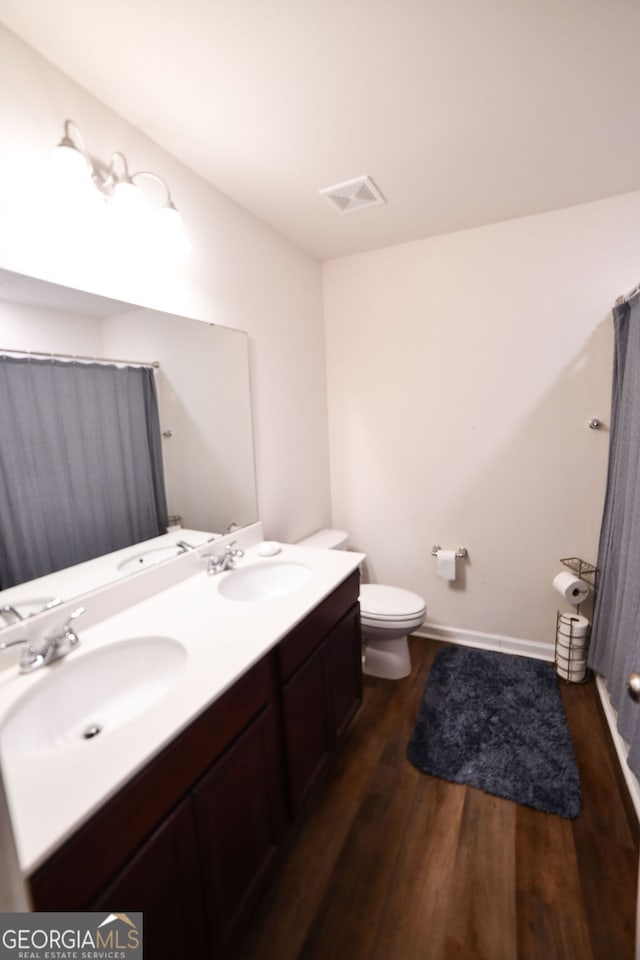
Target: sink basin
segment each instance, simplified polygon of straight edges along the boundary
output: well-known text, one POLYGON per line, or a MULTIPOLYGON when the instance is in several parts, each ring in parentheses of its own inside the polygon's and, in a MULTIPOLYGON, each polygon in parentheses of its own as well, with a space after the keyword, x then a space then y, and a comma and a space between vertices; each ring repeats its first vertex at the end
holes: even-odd
POLYGON ((168 559, 174 558, 185 551, 178 546, 173 544, 160 547, 154 548, 127 558, 119 563, 117 569, 125 573, 131 573, 138 570, 142 570, 168 559))
POLYGON ((74 659, 74 653, 53 665, 41 668, 44 676, 10 710, 0 729, 0 750, 9 753, 36 753, 90 742, 125 724, 152 706, 170 690, 187 661, 186 649, 174 639, 159 637, 142 637, 112 644, 74 659))
POLYGON ((290 562, 273 562, 257 564, 229 571, 221 576, 217 589, 225 598, 238 601, 251 602, 281 598, 295 592, 312 578, 314 570, 305 564, 290 562))

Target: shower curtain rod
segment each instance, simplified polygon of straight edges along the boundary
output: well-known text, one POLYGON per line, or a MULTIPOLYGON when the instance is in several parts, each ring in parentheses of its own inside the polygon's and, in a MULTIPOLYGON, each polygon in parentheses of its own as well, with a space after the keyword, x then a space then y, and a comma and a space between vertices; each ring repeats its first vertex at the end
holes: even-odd
POLYGON ((627 294, 618 296, 615 302, 616 306, 622 305, 640 293, 640 282, 629 292, 627 294))
POLYGON ((17 354, 28 358, 32 357, 42 357, 48 359, 59 359, 86 362, 91 362, 107 364, 118 364, 130 366, 157 368, 161 367, 159 361, 147 362, 138 362, 119 359, 78 355, 50 352, 13 349, 9 348, 0 348, 0 355, 11 354, 17 354))

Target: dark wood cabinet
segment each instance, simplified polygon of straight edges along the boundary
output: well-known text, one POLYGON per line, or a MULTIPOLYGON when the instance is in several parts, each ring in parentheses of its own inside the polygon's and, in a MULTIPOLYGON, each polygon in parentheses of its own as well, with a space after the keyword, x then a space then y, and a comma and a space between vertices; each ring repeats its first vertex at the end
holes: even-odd
POLYGON ((196 958, 224 956, 225 949, 237 935, 256 898, 283 837, 286 828, 275 711, 270 705, 235 739, 176 810, 156 829, 138 852, 88 909, 110 911, 141 911, 144 915, 144 950, 155 960, 192 960, 196 958))
POLYGON ((309 794, 324 772, 331 757, 333 742, 330 713, 328 709, 330 702, 330 664, 327 647, 323 643, 296 671, 283 688, 283 706, 289 801, 293 816, 297 816, 309 794))
POLYGON ((346 732, 362 701, 362 650, 359 608, 357 604, 349 611, 330 633, 327 639, 329 649, 331 676, 330 686, 332 699, 332 729, 335 746, 346 732))
POLYGON ((268 707, 213 766, 194 791, 193 804, 209 939, 216 955, 231 943, 240 930, 260 891, 285 833, 286 825, 275 709, 268 707))
POLYGON ((361 647, 359 611, 356 603, 328 634, 319 638, 311 653, 308 632, 304 624, 292 641, 305 649, 307 656, 283 683, 282 693, 289 802, 293 815, 297 816, 322 776, 362 699, 361 647))
POLYGON ((199 880, 197 851, 191 807, 186 800, 157 828, 127 865, 87 909, 91 911, 120 912, 143 912, 143 939, 145 955, 158 960, 191 960, 208 955, 202 898, 199 880))
POLYGON ((145 953, 157 960, 222 960, 246 922, 267 881, 283 841, 314 786, 322 776, 361 701, 360 630, 357 600, 359 583, 357 572, 347 579, 271 651, 204 712, 110 800, 29 878, 35 910, 43 911, 90 910, 143 911, 145 953))

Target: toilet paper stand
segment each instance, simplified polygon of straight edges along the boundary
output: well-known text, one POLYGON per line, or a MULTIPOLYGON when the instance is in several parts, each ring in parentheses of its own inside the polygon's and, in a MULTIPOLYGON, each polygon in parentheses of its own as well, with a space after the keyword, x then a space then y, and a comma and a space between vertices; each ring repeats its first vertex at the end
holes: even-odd
MULTIPOLYGON (((567 624, 567 614, 557 610, 554 661, 557 675, 569 683, 584 683, 590 679, 591 672, 586 666, 590 635, 590 625, 585 629, 584 624, 574 626, 574 621, 570 618, 567 624)), ((594 565, 575 556, 559 560, 562 564, 591 586, 595 597, 598 570, 594 565)), ((576 604, 576 624, 578 623, 580 604, 576 604)))

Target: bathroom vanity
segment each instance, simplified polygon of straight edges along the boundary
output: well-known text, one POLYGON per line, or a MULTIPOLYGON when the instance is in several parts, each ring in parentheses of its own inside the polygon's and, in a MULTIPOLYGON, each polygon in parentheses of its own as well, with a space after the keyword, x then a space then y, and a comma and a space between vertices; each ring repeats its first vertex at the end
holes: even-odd
MULTIPOLYGON (((160 626, 187 647, 188 664, 169 694, 129 724, 85 742, 33 754, 2 757, 19 848, 36 910, 143 911, 144 943, 150 958, 173 960, 227 956, 277 864, 279 852, 332 759, 360 703, 362 694, 358 564, 363 555, 284 547, 282 562, 307 565, 313 572, 308 583, 284 597, 242 603, 224 599, 219 589, 236 571, 209 578, 202 571, 87 630, 83 646, 98 648, 126 632, 157 634, 160 626), (46 819, 50 807, 52 827, 38 836, 37 810, 46 819)), ((248 552, 238 569, 273 565, 248 552)), ((170 562, 195 563, 194 557, 170 562)))

